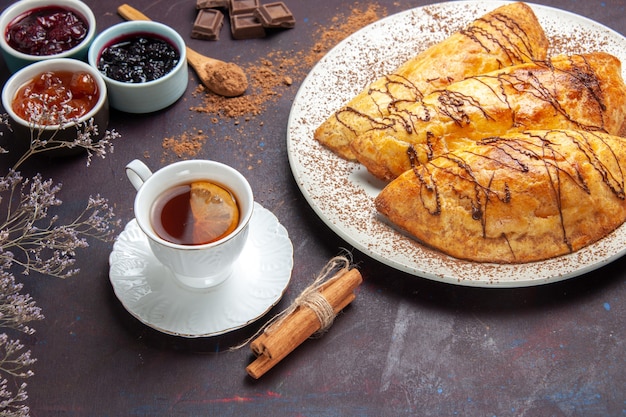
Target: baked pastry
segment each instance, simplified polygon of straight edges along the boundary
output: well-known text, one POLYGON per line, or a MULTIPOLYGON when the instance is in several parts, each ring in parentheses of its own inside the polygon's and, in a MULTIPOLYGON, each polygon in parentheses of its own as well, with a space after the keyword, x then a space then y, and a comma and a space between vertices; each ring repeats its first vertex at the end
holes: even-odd
POLYGON ((455 257, 478 262, 515 263, 537 261, 573 252, 604 237, 623 223, 626 218, 625 181, 626 165, 626 139, 602 133, 565 130, 535 130, 501 135, 468 144, 463 149, 447 153, 415 167, 389 183, 375 200, 376 209, 390 221, 423 243, 455 257))
POLYGON ((422 163, 443 153, 464 147, 468 139, 477 140, 490 136, 530 129, 574 129, 619 134, 626 119, 626 87, 622 78, 620 60, 602 51, 593 53, 567 56, 561 55, 546 61, 522 64, 465 79, 428 95, 420 101, 393 103, 393 113, 376 128, 362 134, 353 140, 351 145, 358 160, 375 176, 384 180, 393 179, 411 167, 411 160, 417 158, 422 163))
POLYGON ((376 80, 319 126, 314 133, 315 139, 346 159, 355 158, 349 145, 353 138, 365 131, 378 128, 381 124, 380 119, 388 116, 390 103, 401 101, 417 101, 434 90, 443 88, 452 83, 470 76, 492 71, 504 67, 534 60, 543 60, 547 57, 548 41, 544 32, 531 8, 523 3, 513 3, 498 8, 476 20, 464 29, 457 32, 441 42, 427 49, 398 67, 392 74, 386 75, 376 80))

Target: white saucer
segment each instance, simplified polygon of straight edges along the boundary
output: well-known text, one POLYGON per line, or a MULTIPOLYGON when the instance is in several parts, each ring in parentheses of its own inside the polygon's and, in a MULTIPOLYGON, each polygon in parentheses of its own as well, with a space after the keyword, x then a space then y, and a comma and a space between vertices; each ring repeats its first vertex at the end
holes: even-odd
POLYGON ((293 266, 293 247, 286 230, 272 213, 256 202, 251 220, 248 240, 230 278, 218 286, 204 290, 190 290, 176 283, 171 272, 155 258, 149 247, 147 238, 133 218, 117 238, 109 258, 111 282, 116 295, 126 310, 143 323, 163 333, 186 337, 204 337, 222 334, 243 327, 261 317, 281 299, 290 280, 293 266))

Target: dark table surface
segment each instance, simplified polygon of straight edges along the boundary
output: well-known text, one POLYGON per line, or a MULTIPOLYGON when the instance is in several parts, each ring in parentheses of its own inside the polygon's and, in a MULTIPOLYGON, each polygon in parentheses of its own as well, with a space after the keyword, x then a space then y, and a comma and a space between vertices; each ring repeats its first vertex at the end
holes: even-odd
MULTIPOLYGON (((254 359, 248 348, 228 352, 226 348, 249 337, 269 315, 258 323, 220 337, 188 339, 160 333, 134 319, 120 304, 110 285, 108 257, 113 243, 96 241, 78 255, 79 274, 65 280, 38 275, 18 276, 47 317, 34 325, 36 333, 21 340, 38 360, 33 367, 35 375, 26 381, 32 416, 394 416, 405 415, 428 416, 626 416, 626 259, 620 259, 583 276, 551 284, 516 289, 474 288, 442 283, 402 273, 353 250, 353 257, 364 278, 355 302, 342 313, 325 336, 308 341, 258 381, 248 377, 244 368, 254 359)), ((195 157, 223 161, 246 173, 259 203, 273 212, 287 229, 294 246, 294 268, 289 288, 271 314, 287 307, 331 258, 350 246, 331 231, 309 206, 292 177, 286 150, 287 121, 293 99, 312 63, 303 58, 329 46, 323 27, 340 36, 354 18, 372 10, 378 18, 429 3, 424 1, 392 0, 378 2, 337 0, 286 2, 297 19, 296 27, 259 40, 232 40, 226 28, 217 42, 190 39, 190 28, 196 12, 194 0, 157 1, 135 0, 132 4, 152 18, 176 28, 192 48, 207 55, 248 66, 287 55, 300 62, 289 72, 294 84, 277 87, 277 96, 264 102, 259 114, 236 118, 189 110, 203 101, 193 72, 186 95, 167 110, 147 115, 131 115, 112 111, 110 126, 121 134, 113 153, 86 166, 84 158, 41 160, 24 167, 28 173, 38 172, 64 185, 60 197, 68 213, 83 205, 88 195, 98 193, 110 200, 123 224, 131 220, 134 192, 122 168, 133 158, 142 158, 153 170, 190 155, 177 156, 163 141, 201 130, 209 137, 195 157)), ((626 35, 626 5, 623 0, 550 0, 537 2, 585 16, 626 35)), ((117 2, 88 0, 101 30, 123 20, 116 14, 117 2)), ((10 74, 0 62, 0 80, 6 80, 10 74)), ((1 0, 2 9, 11 3, 1 0)))

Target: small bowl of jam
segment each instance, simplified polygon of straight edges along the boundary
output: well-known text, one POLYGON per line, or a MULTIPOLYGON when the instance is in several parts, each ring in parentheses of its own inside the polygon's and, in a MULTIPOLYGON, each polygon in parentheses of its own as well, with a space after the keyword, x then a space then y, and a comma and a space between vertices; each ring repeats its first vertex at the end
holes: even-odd
MULTIPOLYGON (((37 62, 21 69, 9 78, 2 89, 2 105, 9 116, 13 135, 23 147, 29 145, 33 139, 49 141, 49 148, 55 148, 53 141, 76 141, 78 134, 77 127, 92 122, 96 126, 99 135, 103 134, 108 126, 109 118, 109 109, 106 83, 99 72, 86 63, 75 59, 59 58, 37 62)), ((56 154, 75 153, 83 148, 64 149, 56 154)), ((98 140, 97 135, 92 135, 92 140, 98 140)))
POLYGON ((188 83, 188 71, 186 57, 186 47, 183 39, 175 30, 163 24, 152 21, 127 21, 108 28, 95 38, 88 52, 88 63, 101 73, 107 85, 111 108, 130 113, 149 113, 163 109, 173 104, 185 93, 188 83))
POLYGON ((0 27, 2 31, 0 38, 0 49, 9 70, 13 73, 28 65, 39 61, 58 58, 74 58, 86 61, 88 49, 96 34, 96 19, 90 8, 84 3, 79 0, 30 0, 16 2, 4 10, 0 16, 0 27))

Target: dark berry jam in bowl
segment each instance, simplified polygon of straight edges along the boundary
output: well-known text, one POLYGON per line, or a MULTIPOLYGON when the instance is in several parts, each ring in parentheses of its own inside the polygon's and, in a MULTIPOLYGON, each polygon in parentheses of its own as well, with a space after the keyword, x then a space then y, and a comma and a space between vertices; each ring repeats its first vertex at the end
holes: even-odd
POLYGON ((90 8, 80 0, 29 0, 16 2, 4 10, 0 16, 0 28, 2 32, 0 39, 0 48, 5 61, 10 71, 15 72, 26 65, 43 60, 59 58, 74 58, 82 60, 86 60, 89 47, 96 34, 96 20, 90 8))
POLYGON ((161 110, 175 103, 186 92, 188 81, 188 73, 186 57, 186 46, 181 36, 173 29, 163 24, 152 21, 128 21, 112 26, 96 36, 89 50, 88 61, 91 66, 99 70, 107 84, 111 108, 131 113, 147 113, 161 110))
MULTIPOLYGON (((93 118, 93 124, 97 126, 99 135, 103 134, 108 127, 109 111, 107 87, 101 74, 87 63, 75 59, 65 58, 57 58, 34 63, 19 70, 8 79, 2 90, 2 105, 9 117, 13 133, 10 138, 18 139, 14 147, 24 147, 30 143, 31 135, 38 136, 43 140, 53 139, 73 142, 77 137, 77 124, 88 123, 93 118)), ((70 149, 65 148, 55 153, 60 156, 82 151, 81 147, 70 149)), ((97 140, 99 136, 95 135, 91 138, 97 140)))
POLYGON ((142 83, 152 81, 162 77, 172 71, 180 60, 180 54, 174 45, 157 35, 149 33, 136 33, 116 39, 102 51, 98 63, 98 68, 103 75, 116 81, 134 83, 142 83))

